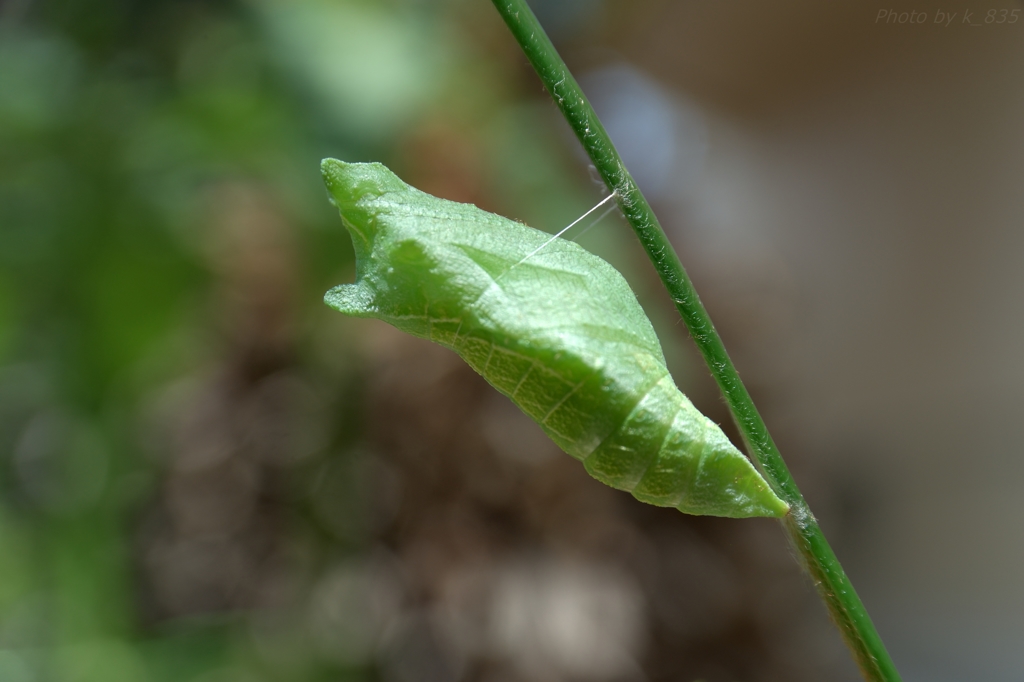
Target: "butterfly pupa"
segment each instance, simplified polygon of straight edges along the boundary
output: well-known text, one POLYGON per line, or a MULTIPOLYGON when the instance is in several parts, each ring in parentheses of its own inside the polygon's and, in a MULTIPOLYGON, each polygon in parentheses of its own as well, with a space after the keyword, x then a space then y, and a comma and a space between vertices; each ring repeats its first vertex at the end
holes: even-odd
POLYGON ((450 348, 537 423, 558 446, 582 463, 591 476, 644 502, 674 508, 690 514, 732 517, 782 517, 789 509, 715 423, 703 416, 674 385, 653 327, 623 277, 610 264, 575 244, 469 205, 436 198, 411 187, 380 163, 354 164, 326 158, 321 165, 325 183, 354 244, 357 281, 328 290, 324 302, 344 314, 380 319, 399 329, 450 348))

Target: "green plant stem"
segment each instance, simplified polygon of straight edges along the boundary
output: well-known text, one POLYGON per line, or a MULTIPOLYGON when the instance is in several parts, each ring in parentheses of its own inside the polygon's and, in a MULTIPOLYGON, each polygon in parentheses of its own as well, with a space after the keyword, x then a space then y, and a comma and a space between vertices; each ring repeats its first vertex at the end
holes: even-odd
POLYGON ((496 7, 590 157, 609 189, 615 192, 622 211, 654 265, 726 399, 751 454, 772 487, 792 508, 782 522, 830 613, 851 650, 866 680, 881 682, 898 682, 900 677, 866 611, 794 481, 727 352, 678 257, 651 208, 621 160, 601 122, 525 0, 491 0, 496 7))

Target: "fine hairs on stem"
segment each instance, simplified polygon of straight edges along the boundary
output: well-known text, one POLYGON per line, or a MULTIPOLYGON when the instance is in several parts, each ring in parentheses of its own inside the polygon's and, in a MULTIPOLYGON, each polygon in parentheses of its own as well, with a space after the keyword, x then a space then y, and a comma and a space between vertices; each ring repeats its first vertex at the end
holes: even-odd
POLYGON ((687 274, 654 213, 625 166, 593 108, 547 36, 525 0, 491 0, 586 151, 606 185, 618 199, 619 205, 663 282, 723 394, 755 464, 778 495, 790 505, 791 511, 781 522, 866 680, 873 682, 899 682, 900 677, 865 608, 831 548, 790 473, 714 327, 687 274))

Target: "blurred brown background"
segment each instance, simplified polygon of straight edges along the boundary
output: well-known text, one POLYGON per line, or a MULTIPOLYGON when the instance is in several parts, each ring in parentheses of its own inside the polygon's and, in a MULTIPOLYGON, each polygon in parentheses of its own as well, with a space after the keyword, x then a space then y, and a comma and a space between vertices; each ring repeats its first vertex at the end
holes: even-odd
MULTIPOLYGON (((600 486, 451 353, 372 321, 346 319, 321 305, 323 291, 354 276, 351 246, 317 176, 321 157, 383 161, 412 185, 556 232, 603 196, 575 142, 489 3, 482 0, 6 0, 0 3, 0 680, 15 682, 198 682, 380 680, 387 682, 730 681, 855 680, 857 673, 776 523, 687 517, 600 486)), ((1023 411, 1024 192, 1024 4, 872 5, 866 3, 537 0, 533 6, 578 77, 666 226, 792 469, 907 681, 1012 681, 1024 677, 1020 452, 1015 430, 1023 411)), ((656 325, 679 387, 735 437, 722 401, 626 225, 610 216, 579 239, 624 271, 656 325)))

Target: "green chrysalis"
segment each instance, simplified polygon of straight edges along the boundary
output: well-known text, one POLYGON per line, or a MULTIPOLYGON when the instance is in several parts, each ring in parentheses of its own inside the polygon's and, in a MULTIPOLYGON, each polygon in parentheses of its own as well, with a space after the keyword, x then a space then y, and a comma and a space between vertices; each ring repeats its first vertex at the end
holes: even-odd
POLYGON ((345 314, 382 319, 401 330, 450 348, 536 422, 563 450, 582 462, 590 475, 647 503, 673 507, 690 514, 732 517, 783 516, 789 509, 714 422, 701 415, 672 382, 655 332, 625 280, 611 265, 577 245, 475 207, 433 197, 407 185, 380 163, 352 164, 326 158, 321 165, 325 183, 352 238, 356 256, 357 282, 332 288, 325 296, 325 303, 345 314))

